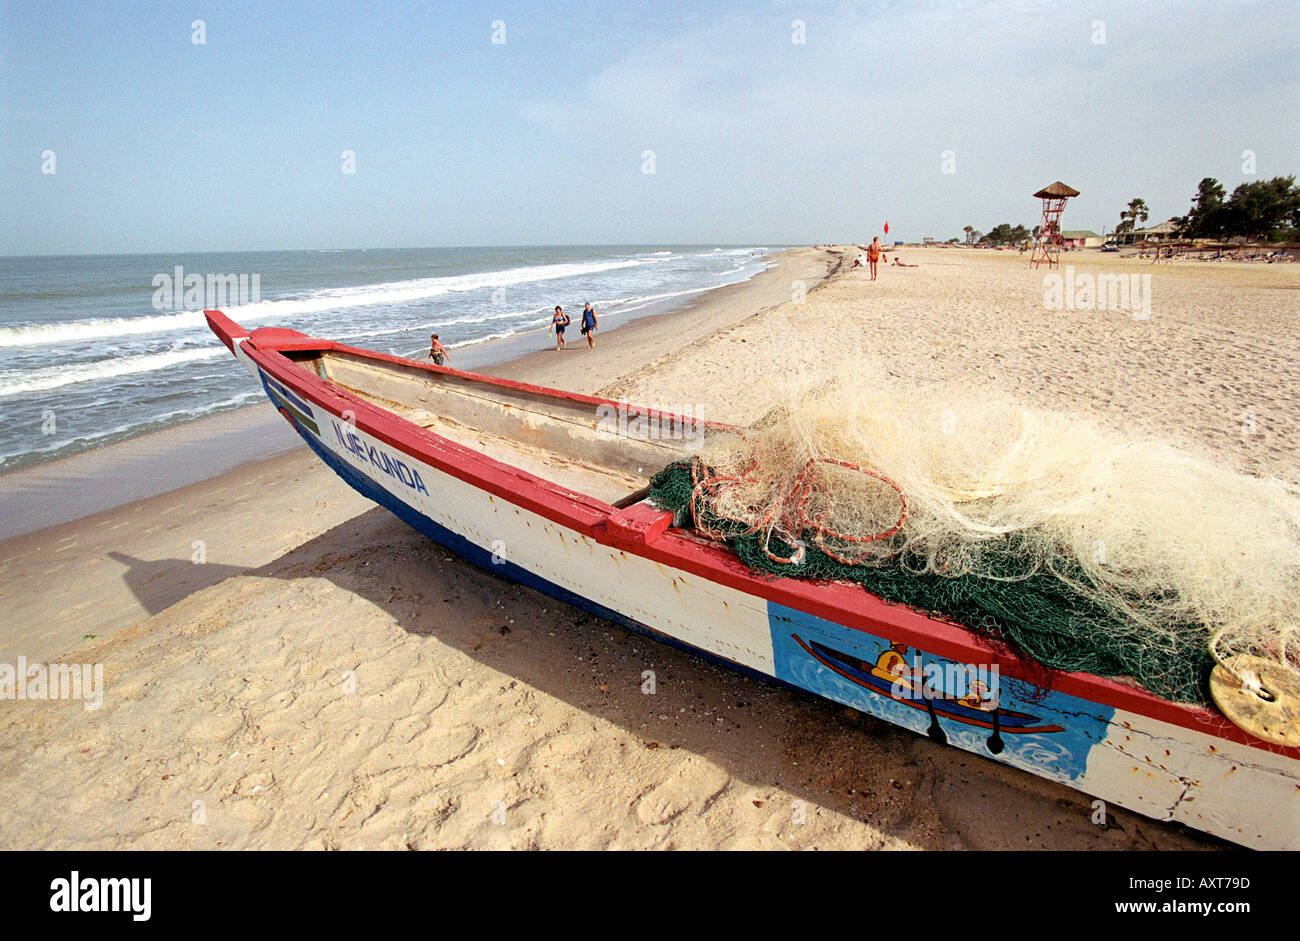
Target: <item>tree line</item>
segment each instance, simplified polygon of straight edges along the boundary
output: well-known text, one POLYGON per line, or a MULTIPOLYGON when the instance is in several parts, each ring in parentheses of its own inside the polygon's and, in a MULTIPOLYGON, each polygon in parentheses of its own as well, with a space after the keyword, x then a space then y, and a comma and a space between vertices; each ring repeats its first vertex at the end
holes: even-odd
POLYGON ((1241 236, 1271 241, 1294 241, 1300 238, 1300 192, 1295 176, 1280 177, 1241 184, 1229 195, 1216 178, 1206 178, 1201 181, 1188 213, 1173 220, 1179 235, 1194 238, 1229 238, 1241 236))
MULTIPOLYGON (((1300 238, 1300 191, 1294 176, 1280 177, 1241 184, 1229 195, 1217 178, 1203 178, 1188 213, 1170 220, 1178 237, 1187 238, 1227 239, 1237 237, 1273 241, 1294 241, 1300 238)), ((1114 234, 1122 235, 1133 231, 1136 223, 1148 220, 1149 212, 1143 199, 1135 197, 1121 214, 1114 234)))
MULTIPOLYGON (((1240 184, 1230 195, 1217 179, 1205 178, 1200 182, 1188 214, 1171 220, 1179 237, 1224 239, 1239 237, 1272 241, 1300 241, 1300 189, 1293 175, 1240 184)), ((1016 245, 1039 237, 1041 226, 1035 226, 1032 231, 1019 224, 1001 223, 985 234, 968 225, 964 227, 964 244, 1016 245)), ((1143 198, 1134 198, 1120 214, 1120 220, 1113 233, 1117 236, 1127 234, 1149 219, 1149 210, 1143 198)))
MULTIPOLYGON (((996 226, 987 233, 982 233, 968 225, 963 230, 965 237, 965 244, 969 245, 978 244, 989 244, 994 245, 1022 243, 1032 238, 1037 238, 1041 227, 1035 226, 1032 231, 1019 224, 1001 223, 996 226)), ((952 238, 952 242, 959 241, 952 238)))

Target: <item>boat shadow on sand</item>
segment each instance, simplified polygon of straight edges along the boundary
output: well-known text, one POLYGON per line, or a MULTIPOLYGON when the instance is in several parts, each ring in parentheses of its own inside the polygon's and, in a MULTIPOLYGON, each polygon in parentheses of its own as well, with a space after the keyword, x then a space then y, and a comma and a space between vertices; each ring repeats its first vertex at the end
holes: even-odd
MULTIPOLYGON (((236 576, 281 580, 288 586, 283 604, 301 606, 303 632, 340 630, 338 624, 315 619, 323 601, 313 599, 312 581, 322 579, 372 605, 412 637, 436 639, 484 666, 621 730, 627 749, 680 750, 683 759, 697 755, 719 767, 750 804, 789 818, 800 800, 807 815, 832 813, 863 821, 879 834, 928 849, 997 848, 1209 848, 1222 843, 1177 825, 1160 824, 1112 807, 1105 828, 1093 824, 1090 798, 1068 788, 946 746, 770 680, 743 674, 658 642, 496 576, 454 556, 377 507, 340 524, 258 568, 194 563, 189 559, 140 560, 116 551, 109 556, 127 568, 122 579, 151 615, 236 576), (645 693, 647 671, 653 671, 653 695, 645 693)), ((693 801, 686 813, 703 813, 717 800, 693 801)), ((612 767, 591 767, 593 777, 606 776, 612 767)), ((510 703, 519 697, 511 682, 510 703)), ((578 736, 609 733, 574 731, 578 736)))
POLYGON ((125 584, 139 603, 152 617, 193 594, 220 583, 231 577, 253 572, 248 567, 207 563, 197 564, 191 559, 143 560, 119 551, 109 551, 107 557, 127 568, 122 577, 125 584))

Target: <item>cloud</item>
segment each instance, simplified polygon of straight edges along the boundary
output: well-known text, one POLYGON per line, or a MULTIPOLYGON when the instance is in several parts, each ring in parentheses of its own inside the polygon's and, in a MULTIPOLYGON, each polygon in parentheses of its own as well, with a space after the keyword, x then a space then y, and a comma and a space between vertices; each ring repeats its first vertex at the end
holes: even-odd
POLYGON ((1212 171, 1206 155, 1240 153, 1242 130, 1206 120, 1207 102, 1230 100, 1248 123, 1270 98, 1290 95, 1285 71, 1271 78, 1251 70, 1260 62, 1279 61, 1295 38, 1296 15, 1285 7, 1227 7, 1206 2, 1150 5, 967 2, 954 4, 782 5, 693 19, 678 32, 626 51, 567 94, 529 97, 520 106, 521 117, 561 139, 579 139, 592 155, 625 162, 646 147, 660 155, 661 186, 683 201, 682 218, 695 220, 691 200, 722 203, 764 232, 779 232, 780 219, 760 205, 816 202, 830 225, 850 226, 856 217, 905 207, 922 228, 961 227, 948 209, 924 206, 927 199, 941 199, 985 227, 1003 219, 1030 221, 1036 209, 1027 195, 1056 177, 1071 176, 1094 202, 1088 225, 1109 219, 1113 202, 1141 191, 1165 215, 1184 211, 1196 179, 1212 171), (953 179, 940 177, 941 154, 956 152, 958 172, 953 179), (793 19, 806 23, 806 44, 791 42, 793 19), (697 176, 695 180, 671 178, 675 168, 697 176))

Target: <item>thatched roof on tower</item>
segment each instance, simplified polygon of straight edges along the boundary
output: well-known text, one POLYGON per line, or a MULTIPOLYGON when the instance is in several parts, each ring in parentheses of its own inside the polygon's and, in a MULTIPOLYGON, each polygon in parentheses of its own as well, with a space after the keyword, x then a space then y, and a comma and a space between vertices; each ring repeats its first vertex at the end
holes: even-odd
POLYGON ((1060 198, 1075 197, 1079 195, 1078 191, 1068 186, 1060 181, 1055 182, 1033 194, 1037 198, 1060 198))

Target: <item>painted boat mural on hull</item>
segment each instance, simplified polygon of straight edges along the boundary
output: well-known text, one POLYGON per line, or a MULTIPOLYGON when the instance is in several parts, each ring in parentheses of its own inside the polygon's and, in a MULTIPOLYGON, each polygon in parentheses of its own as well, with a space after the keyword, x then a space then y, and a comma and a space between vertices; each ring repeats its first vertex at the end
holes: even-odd
POLYGON ((952 689, 952 678, 989 677, 988 665, 963 663, 916 650, 913 662, 921 666, 911 684, 900 682, 897 672, 886 680, 880 661, 901 646, 887 638, 856 630, 780 605, 770 605, 776 678, 917 733, 1064 783, 1076 782, 1086 773, 1089 753, 1105 738, 1114 710, 1064 693, 1004 677, 977 680, 996 698, 997 709, 990 709, 987 696, 981 696, 982 709, 961 702, 986 690, 952 689), (931 682, 940 677, 947 687, 931 682))

